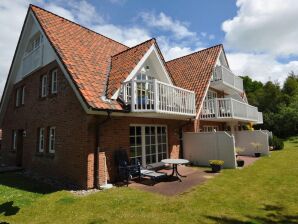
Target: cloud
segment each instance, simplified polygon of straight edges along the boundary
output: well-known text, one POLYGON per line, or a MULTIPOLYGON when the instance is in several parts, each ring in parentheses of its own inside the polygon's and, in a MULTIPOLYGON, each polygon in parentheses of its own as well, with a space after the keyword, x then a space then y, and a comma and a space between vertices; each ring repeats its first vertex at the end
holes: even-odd
POLYGON ((157 15, 148 12, 144 12, 140 14, 140 15, 143 20, 148 26, 153 27, 159 28, 163 30, 172 32, 178 40, 184 38, 189 37, 196 37, 196 33, 189 30, 186 24, 178 20, 175 20, 169 16, 168 16, 162 12, 161 12, 157 15))
POLYGON ((294 71, 297 75, 298 71, 298 61, 291 61, 287 63, 281 63, 276 60, 274 56, 266 54, 256 54, 250 53, 252 54, 242 53, 228 53, 227 56, 230 66, 233 72, 234 72, 238 75, 247 75, 254 79, 262 82, 266 82, 270 80, 273 81, 278 81, 279 83, 283 83, 287 76, 290 71, 294 71))
POLYGON ((237 0, 237 6, 239 9, 235 17, 222 23, 222 28, 225 33, 225 42, 229 48, 246 52, 267 53, 274 55, 284 56, 291 55, 298 55, 298 43, 297 45, 298 33, 297 25, 298 17, 298 0, 237 0))
POLYGON ((294 71, 298 74, 298 61, 294 60, 293 56, 298 55, 298 46, 297 42, 298 36, 297 22, 298 18, 298 0, 237 0, 236 4, 238 8, 237 15, 230 19, 223 22, 222 28, 225 33, 225 46, 229 52, 228 57, 232 69, 241 74, 249 75, 253 78, 264 82, 270 79, 273 81, 277 80, 282 84, 290 71, 294 71), (289 62, 282 63, 280 59, 285 59, 289 62))
POLYGON ((1 29, 0 36, 0 53, 1 51, 0 58, 0 97, 6 81, 7 74, 9 70, 10 66, 20 33, 22 26, 27 10, 28 4, 29 6, 29 1, 23 0, 18 0, 12 1, 6 0, 0 0, 0 25, 1 29))
POLYGON ((131 47, 151 38, 150 34, 147 30, 136 27, 122 27, 111 24, 97 24, 99 25, 91 26, 91 29, 95 31, 113 39, 126 45, 131 47))
MULTIPOLYGON (((9 69, 25 17, 29 3, 36 4, 44 8, 70 20, 76 22, 124 44, 128 46, 133 46, 151 38, 155 36, 167 60, 182 56, 192 52, 200 47, 201 43, 196 33, 189 30, 186 23, 176 20, 162 12, 156 15, 148 13, 141 13, 143 19, 147 18, 148 22, 141 24, 137 20, 132 24, 120 26, 109 22, 104 18, 103 14, 99 13, 95 6, 84 0, 75 0, 71 1, 63 0, 54 0, 50 1, 40 0, 0 0, 0 25, 1 29, 0 36, 0 96, 4 87, 9 69)), ((112 3, 124 2, 124 0, 120 0, 112 3)), ((207 32, 205 37, 208 37, 207 32)))

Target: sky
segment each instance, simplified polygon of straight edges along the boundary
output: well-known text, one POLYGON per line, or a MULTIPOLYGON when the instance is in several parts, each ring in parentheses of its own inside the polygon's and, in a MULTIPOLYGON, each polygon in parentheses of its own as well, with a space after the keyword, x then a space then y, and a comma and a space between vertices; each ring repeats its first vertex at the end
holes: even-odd
POLYGON ((282 84, 290 71, 298 72, 298 0, 292 0, 173 0, 162 0, 156 1, 146 0, 52 0, 0 0, 0 96, 4 87, 17 43, 29 4, 34 4, 46 9, 89 28, 129 46, 133 46, 151 38, 155 37, 166 60, 170 60, 220 43, 223 43, 231 70, 237 75, 247 75, 256 80, 264 82, 270 81, 277 81, 282 84))

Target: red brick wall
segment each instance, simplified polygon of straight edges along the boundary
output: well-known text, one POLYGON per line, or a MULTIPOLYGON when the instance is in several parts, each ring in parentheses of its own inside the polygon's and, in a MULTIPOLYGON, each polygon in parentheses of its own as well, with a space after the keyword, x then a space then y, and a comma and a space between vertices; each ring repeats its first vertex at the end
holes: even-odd
MULTIPOLYGON (((178 158, 179 156, 180 143, 179 136, 179 128, 183 125, 187 123, 187 121, 172 120, 166 119, 147 118, 129 117, 117 117, 112 115, 111 119, 101 126, 100 131, 100 151, 105 153, 107 164, 107 177, 109 181, 115 181, 116 175, 116 167, 114 161, 114 151, 121 149, 126 150, 129 155, 129 149, 130 145, 129 140, 129 128, 131 124, 150 124, 167 125, 168 135, 168 147, 169 153, 167 154, 173 158, 178 158)), ((93 187, 93 151, 89 151, 88 162, 88 188, 93 187)), ((104 120, 104 116, 99 117, 93 117, 94 121, 90 123, 96 124, 94 123, 104 120)), ((103 172, 100 172, 100 183, 104 177, 103 172)), ((104 163, 100 162, 99 166, 102 166, 104 163)), ((100 167, 101 171, 105 168, 100 167)), ((102 161, 102 158, 99 159, 102 161)))
MULTIPOLYGON (((15 161, 16 153, 11 152, 12 144, 12 129, 23 129, 27 132, 24 138, 23 151, 23 167, 28 170, 50 177, 61 179, 65 182, 74 183, 82 187, 86 187, 87 159, 86 149, 88 146, 87 117, 69 84, 59 68, 58 70, 58 95, 50 96, 44 99, 40 99, 40 79, 41 75, 49 73, 52 69, 58 68, 57 62, 52 62, 15 85, 13 93, 10 99, 8 107, 1 127, 3 130, 3 139, 1 153, 1 163, 15 165, 15 161), (38 128, 42 127, 46 128, 46 140, 48 137, 48 126, 56 126, 56 151, 53 158, 47 153, 37 154, 37 144, 38 128), (15 89, 23 85, 26 85, 25 100, 25 105, 19 108, 15 108, 15 89)), ((48 147, 48 140, 45 143, 46 151, 48 147)), ((51 76, 48 76, 49 81, 51 76)))
MULTIPOLYGON (((68 82, 65 78, 60 69, 58 69, 58 94, 54 96, 50 96, 44 99, 40 99, 40 80, 41 76, 48 73, 53 69, 58 67, 57 63, 53 62, 27 77, 15 85, 1 128, 3 129, 3 137, 0 163, 15 165, 16 153, 11 152, 12 144, 12 130, 23 129, 27 132, 24 138, 23 161, 23 167, 28 170, 32 171, 46 177, 57 179, 67 183, 72 183, 84 188, 92 188, 94 181, 94 151, 96 147, 95 137, 97 124, 105 120, 106 116, 87 115, 82 108, 78 100, 68 82), (47 152, 41 154, 37 153, 38 128, 42 127, 46 128, 46 136, 48 136, 48 126, 56 126, 56 144, 54 158, 47 152), (25 105, 19 108, 15 108, 15 89, 24 85, 26 86, 25 101, 25 105)), ((168 143, 169 155, 174 158, 178 158, 180 146, 179 133, 179 128, 184 125, 184 129, 193 130, 193 122, 186 125, 187 121, 164 119, 125 117, 113 116, 117 113, 113 113, 111 119, 101 126, 99 137, 100 148, 99 161, 99 165, 100 185, 105 181, 105 174, 110 181, 115 180, 116 175, 116 170, 114 164, 114 151, 123 148, 129 151, 129 128, 130 124, 150 124, 167 125, 168 135, 168 143), (107 170, 106 174, 103 166, 105 158, 107 163, 107 170)), ((46 141, 46 152, 48 149, 48 141, 46 141)))

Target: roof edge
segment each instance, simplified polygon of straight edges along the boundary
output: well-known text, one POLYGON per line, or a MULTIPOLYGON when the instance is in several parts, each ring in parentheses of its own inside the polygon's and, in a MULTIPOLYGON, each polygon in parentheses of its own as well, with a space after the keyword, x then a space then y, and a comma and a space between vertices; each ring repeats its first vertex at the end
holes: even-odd
POLYGON ((119 44, 120 44, 125 47, 129 48, 129 47, 122 43, 111 38, 97 32, 84 26, 80 24, 63 17, 59 15, 45 9, 33 4, 29 4, 29 9, 33 9, 31 8, 35 7, 46 12, 56 16, 65 20, 78 26, 80 26, 80 27, 89 31, 96 34, 113 41, 119 44))
POLYGON ((166 63, 171 62, 175 60, 176 60, 186 57, 199 53, 204 52, 202 51, 210 50, 212 48, 219 47, 223 48, 223 44, 216 44, 218 45, 214 45, 210 47, 197 51, 190 53, 190 54, 175 58, 176 59, 172 59, 168 61, 166 61, 166 63))

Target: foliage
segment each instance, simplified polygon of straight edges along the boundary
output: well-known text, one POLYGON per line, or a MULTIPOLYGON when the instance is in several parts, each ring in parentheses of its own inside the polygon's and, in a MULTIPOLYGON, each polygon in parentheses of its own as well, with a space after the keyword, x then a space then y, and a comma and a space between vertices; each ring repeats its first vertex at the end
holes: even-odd
POLYGON ((209 164, 212 165, 219 165, 220 166, 224 164, 224 161, 222 160, 209 160, 209 164))
POLYGON ((290 136, 298 135, 298 76, 294 72, 290 72, 288 76, 284 83, 282 89, 278 82, 267 81, 269 82, 263 84, 257 81, 253 81, 250 77, 247 76, 243 77, 245 91, 249 103, 259 108, 259 110, 263 112, 263 116, 264 124, 260 125, 255 125, 255 129, 266 129, 271 131, 279 137, 282 138, 286 138, 290 136))
POLYGON ((272 145, 274 150, 282 150, 284 148, 284 144, 283 140, 275 136, 273 136, 272 139, 272 145))
MULTIPOLYGON (((14 173, 0 174, 0 223, 42 224, 95 223, 113 224, 160 223, 224 223, 297 223, 298 215, 298 190, 297 186, 298 178, 298 172, 293 172, 298 169, 298 138, 293 138, 285 143, 285 149, 281 151, 272 151, 270 157, 263 157, 253 164, 242 169, 227 169, 222 173, 178 196, 168 197, 129 187, 118 187, 84 196, 76 196, 67 191, 48 192, 39 184, 39 193, 31 193, 34 184, 37 184, 14 173)), ((198 168, 204 172, 205 168, 198 168)))
POLYGON ((244 148, 239 147, 235 147, 235 152, 238 154, 244 151, 244 148))

